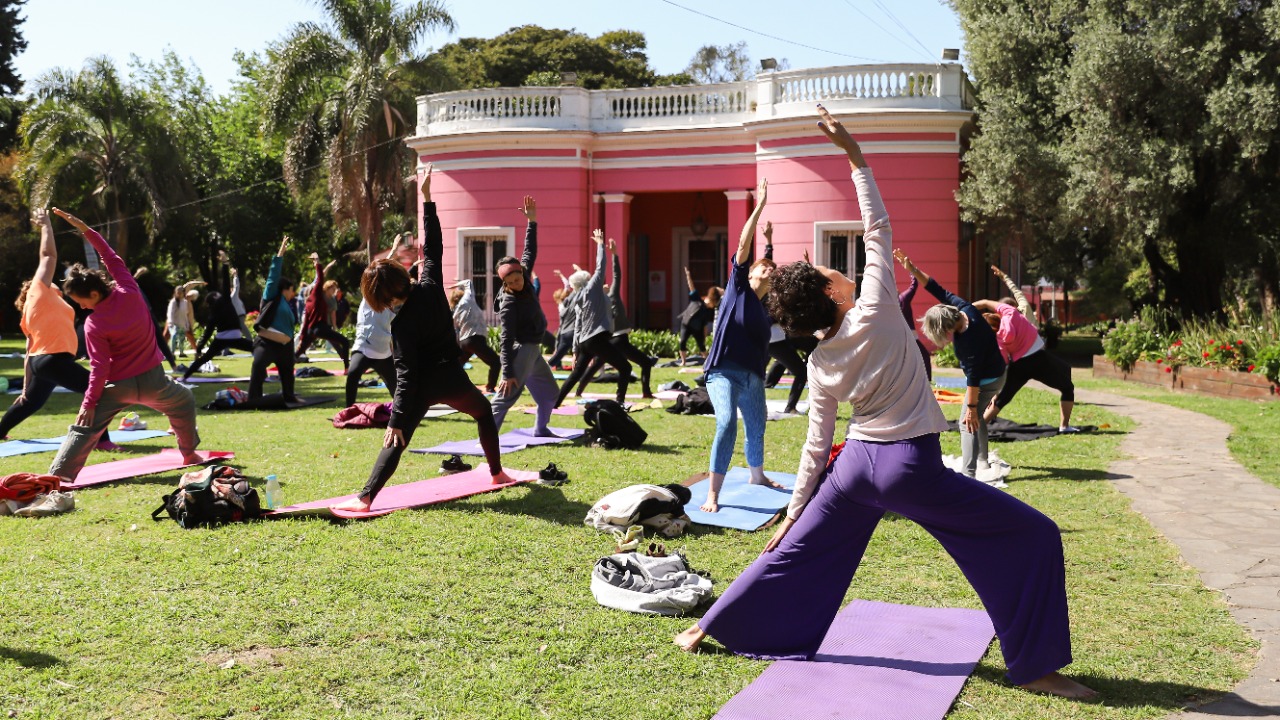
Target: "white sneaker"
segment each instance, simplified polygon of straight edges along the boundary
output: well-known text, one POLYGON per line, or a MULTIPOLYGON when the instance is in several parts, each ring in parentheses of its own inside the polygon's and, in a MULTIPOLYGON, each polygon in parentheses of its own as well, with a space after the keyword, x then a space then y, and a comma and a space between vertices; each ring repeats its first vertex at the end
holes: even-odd
POLYGON ((14 512, 14 516, 29 517, 43 517, 62 513, 73 509, 75 504, 73 494, 54 491, 47 494, 38 495, 32 503, 14 512))
POLYGON ((1062 426, 1058 429, 1060 434, 1070 434, 1079 433, 1082 431, 1078 428, 1073 426, 1066 425, 1068 426, 1062 426))

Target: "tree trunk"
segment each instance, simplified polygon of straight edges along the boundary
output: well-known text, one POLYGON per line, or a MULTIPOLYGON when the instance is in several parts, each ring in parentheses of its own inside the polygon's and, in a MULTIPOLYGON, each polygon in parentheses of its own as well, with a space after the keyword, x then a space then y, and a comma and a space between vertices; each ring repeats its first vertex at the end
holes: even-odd
POLYGON ((1267 248, 1262 251, 1259 265, 1255 270, 1255 277, 1258 283, 1261 309, 1264 315, 1269 315, 1277 310, 1280 299, 1280 263, 1273 249, 1267 248))

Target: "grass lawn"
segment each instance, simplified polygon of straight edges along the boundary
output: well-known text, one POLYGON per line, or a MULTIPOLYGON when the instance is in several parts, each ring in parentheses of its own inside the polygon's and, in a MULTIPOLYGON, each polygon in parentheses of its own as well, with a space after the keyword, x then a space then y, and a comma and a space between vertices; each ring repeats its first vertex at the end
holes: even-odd
POLYGON ((1190 393, 1181 393, 1155 387, 1109 379, 1095 379, 1077 371, 1076 383, 1080 387, 1114 393, 1169 405, 1201 413, 1220 420, 1232 426, 1227 443, 1232 456, 1256 476, 1280 488, 1280 455, 1275 448, 1276 439, 1280 437, 1280 403, 1274 400, 1260 401, 1220 398, 1190 393))
MULTIPOLYGON (((154 476, 79 492, 74 513, 42 520, 0 518, 0 604, 0 711, 21 718, 706 718, 763 670, 766 664, 722 653, 686 655, 670 644, 689 619, 641 616, 600 608, 588 590, 590 569, 613 543, 581 522, 591 503, 627 483, 678 481, 705 468, 714 421, 647 410, 635 416, 651 434, 644 449, 623 452, 561 445, 508 456, 513 467, 539 469, 552 459, 572 474, 562 488, 518 487, 436 507, 350 524, 300 518, 185 532, 169 520, 154 524, 148 516, 178 475, 154 476)), ((956 718, 1154 718, 1229 690, 1250 668, 1255 647, 1231 620, 1223 604, 1107 483, 1100 481, 1129 422, 1100 408, 1081 406, 1079 424, 1109 424, 1105 433, 999 446, 1015 469, 1010 492, 1043 510, 1064 529, 1076 662, 1067 671, 1103 692, 1102 703, 1084 704, 1028 694, 1005 684, 999 649, 990 649, 950 715, 956 718)), ((336 496, 359 489, 379 448, 380 431, 337 431, 327 422, 338 404, 287 413, 200 414, 203 448, 237 451, 237 463, 254 479, 277 473, 291 502, 336 496)), ((980 607, 977 598, 940 546, 912 522, 889 518, 878 529, 848 597, 935 606, 980 607)), ((685 548, 695 566, 712 571, 719 592, 759 553, 768 535, 696 527, 671 545, 685 548)), ((795 420, 769 423, 766 468, 794 473, 807 424, 795 420)), ((47 409, 14 432, 19 439, 60 435, 75 415, 76 395, 56 394, 47 409)), ((412 445, 474 437, 472 422, 457 415, 424 422, 412 445)), ((1025 390, 1005 415, 1021 421, 1054 421, 1057 403, 1047 394, 1025 390)), ((394 482, 433 477, 440 458, 407 454, 394 482)), ((0 473, 47 469, 51 453, 0 460, 0 473)), ((341 393, 341 378, 300 380, 301 393, 341 393)), ((164 439, 133 444, 96 462, 172 447, 164 439)), ((248 375, 248 360, 217 360, 225 373, 248 375)), ((0 359, 0 373, 17 376, 21 362, 0 359)), ((529 426, 533 417, 512 413, 507 428, 529 426)), ((660 369, 654 383, 694 377, 660 369)), ((958 453, 958 434, 943 437, 946 452, 958 453)), ((805 612, 805 597, 775 612, 805 612)), ((206 403, 218 386, 203 385, 196 396, 206 403)), ((362 400, 382 400, 384 390, 362 390, 362 400)), ((166 427, 163 418, 144 410, 151 427, 166 427)), ((559 425, 581 426, 580 417, 556 418, 559 425)), ((0 353, 21 349, 5 341, 0 353)))

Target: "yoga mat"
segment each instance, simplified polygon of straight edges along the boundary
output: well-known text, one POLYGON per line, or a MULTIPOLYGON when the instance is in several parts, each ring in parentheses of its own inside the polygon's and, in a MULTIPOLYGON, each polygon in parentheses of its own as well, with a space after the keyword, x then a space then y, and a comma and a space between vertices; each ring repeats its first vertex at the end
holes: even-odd
MULTIPOLYGON (((19 387, 11 387, 6 392, 11 395, 19 395, 23 390, 19 387)), ((53 392, 58 393, 72 393, 73 391, 58 385, 53 392)))
MULTIPOLYGON (((181 452, 175 448, 168 448, 154 455, 91 465, 83 468, 74 482, 61 484, 63 489, 79 489, 120 480, 176 470, 195 465, 184 461, 181 452)), ((200 464, 206 464, 212 461, 231 459, 235 457, 234 452, 207 451, 196 451, 202 460, 200 464)))
MULTIPOLYGON (((330 510, 330 506, 355 498, 355 494, 287 506, 265 514, 269 517, 279 517, 293 515, 330 515, 347 519, 359 519, 377 517, 399 510, 427 506, 509 487, 514 485, 493 485, 486 465, 463 473, 397 485, 386 486, 376 497, 368 513, 355 513, 330 510)), ((506 468, 506 472, 519 484, 538 479, 538 472, 506 468)))
POLYGON ((321 396, 299 397, 296 402, 285 402, 282 394, 278 393, 266 394, 255 400, 248 400, 228 408, 218 408, 212 403, 205 405, 203 409, 216 411, 225 410, 294 410, 331 402, 337 400, 337 396, 321 396))
MULTIPOLYGON (((797 402, 797 413, 783 413, 787 401, 779 399, 767 399, 766 404, 767 413, 765 421, 776 421, 803 418, 805 417, 808 409, 808 402, 804 401, 797 402)), ((704 414, 698 414, 696 416, 715 419, 714 413, 706 413, 704 414)), ((741 420, 742 416, 741 410, 738 410, 738 418, 741 420)))
POLYGON ((964 394, 950 390, 935 388, 933 390, 934 398, 941 404, 963 404, 964 400, 964 394))
POLYGON ((778 661, 769 666, 759 677, 724 705, 714 717, 719 720, 775 720, 783 718, 821 718, 828 720, 940 720, 945 716, 967 679, 991 643, 994 632, 989 618, 984 611, 947 608, 928 608, 855 600, 838 614, 812 661, 778 661))
MULTIPOLYGON (((508 454, 532 447, 571 441, 585 434, 583 429, 552 427, 548 428, 558 437, 535 437, 532 429, 527 428, 510 431, 499 436, 499 445, 501 454, 508 454)), ((447 442, 427 449, 411 449, 410 452, 421 454, 468 455, 483 456, 484 452, 477 439, 447 442)))
MULTIPOLYGON (((1056 426, 1027 423, 1020 423, 999 417, 988 424, 988 437, 989 441, 1004 442, 1028 441, 1057 436, 1061 434, 1056 426)), ((1082 432, 1092 432, 1098 430, 1097 426, 1087 425, 1077 427, 1082 432)), ((948 421, 948 431, 958 432, 958 423, 954 421, 948 421)))
POLYGON ((426 412, 424 416, 426 418, 437 418, 455 414, 459 411, 446 405, 432 405, 426 412))
MULTIPOLYGON (((241 377, 193 377, 181 382, 188 384, 214 384, 237 383, 247 383, 251 381, 251 378, 247 376, 241 377)), ((277 377, 267 377, 266 381, 278 382, 277 377)))
POLYGON ((566 380, 570 377, 570 373, 564 372, 553 372, 553 378, 557 380, 566 380))
MULTIPOLYGON (((557 408, 552 411, 552 415, 573 416, 581 414, 581 405, 570 405, 557 408)), ((537 410, 536 406, 524 407, 522 411, 526 414, 537 415, 537 410)))
POLYGON ((957 388, 965 388, 967 385, 967 380, 963 377, 941 376, 935 375, 933 378, 933 383, 936 387, 956 389, 957 388))
MULTIPOLYGON (((65 440, 65 436, 60 437, 26 440, 14 440, 0 443, 0 458, 4 458, 35 453, 57 451, 65 440)), ((111 441, 119 444, 168 436, 169 432, 156 430, 134 430, 130 431, 110 430, 111 441)))
POLYGON ((727 473, 718 498, 719 508, 716 513, 705 513, 698 508, 706 501, 711 481, 706 479, 690 486, 691 500, 686 506, 686 513, 694 523, 750 531, 757 530, 771 520, 789 504, 796 476, 792 474, 766 471, 766 476, 788 488, 784 490, 749 483, 750 472, 747 468, 735 467, 727 473))
MULTIPOLYGON (((616 400, 616 393, 598 393, 586 392, 582 394, 582 399, 594 400, 595 399, 609 399, 616 400)), ((642 398, 642 394, 627 394, 624 398, 631 399, 638 399, 642 398)))

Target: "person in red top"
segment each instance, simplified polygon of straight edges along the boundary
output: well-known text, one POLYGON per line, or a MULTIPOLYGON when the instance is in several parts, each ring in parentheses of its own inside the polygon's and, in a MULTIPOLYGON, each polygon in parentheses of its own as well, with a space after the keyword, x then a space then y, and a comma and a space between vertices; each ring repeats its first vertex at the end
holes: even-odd
MULTIPOLYGON (((4 439, 13 428, 41 409, 58 385, 83 395, 89 386, 89 372, 76 362, 78 343, 74 322, 74 310, 63 298, 61 291, 52 283, 57 264, 57 251, 50 219, 45 209, 37 209, 32 220, 41 230, 40 261, 34 277, 24 284, 15 304, 21 313, 20 327, 27 338, 24 377, 21 394, 0 420, 0 440, 4 439)), ((97 447, 104 450, 117 449, 105 431, 97 447)))
POLYGON ((336 301, 333 297, 337 288, 336 283, 326 288, 325 275, 333 269, 337 261, 332 261, 326 266, 321 266, 318 254, 313 253, 309 256, 315 266, 316 275, 304 307, 302 326, 299 335, 294 357, 301 358, 316 338, 328 341, 338 353, 344 364, 349 370, 349 341, 336 330, 336 301))
POLYGON ((78 415, 50 468, 49 474, 74 480, 84 465, 88 455, 117 413, 129 406, 140 403, 168 416, 184 459, 193 464, 201 462, 195 451, 199 443, 194 395, 190 391, 167 376, 162 369, 163 357, 155 343, 154 330, 147 302, 136 281, 120 258, 98 233, 74 216, 54 207, 54 212, 78 229, 101 257, 107 271, 90 270, 80 264, 70 267, 63 288, 64 293, 82 308, 93 311, 85 323, 85 338, 90 358, 89 383, 78 415))

